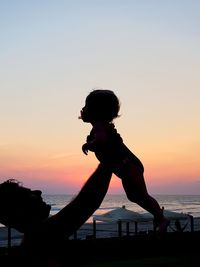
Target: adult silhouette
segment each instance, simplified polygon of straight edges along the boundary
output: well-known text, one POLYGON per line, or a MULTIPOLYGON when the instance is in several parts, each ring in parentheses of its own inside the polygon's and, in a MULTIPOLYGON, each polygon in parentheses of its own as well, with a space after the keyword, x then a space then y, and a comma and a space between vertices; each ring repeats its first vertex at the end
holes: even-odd
POLYGON ((70 242, 67 242, 67 239, 84 224, 101 204, 108 189, 112 173, 108 166, 101 164, 100 163, 93 173, 88 179, 78 194, 55 215, 49 216, 50 212, 51 206, 45 203, 42 198, 42 192, 39 190, 32 190, 23 186, 18 181, 11 179, 0 184, 0 223, 13 228, 23 233, 24 237, 21 245, 21 249, 26 266, 34 265, 51 266, 53 261, 53 266, 57 266, 55 263, 55 258, 59 259, 61 262, 64 258, 69 260, 70 256, 67 250, 70 246, 70 242), (65 255, 60 255, 64 248, 65 255))

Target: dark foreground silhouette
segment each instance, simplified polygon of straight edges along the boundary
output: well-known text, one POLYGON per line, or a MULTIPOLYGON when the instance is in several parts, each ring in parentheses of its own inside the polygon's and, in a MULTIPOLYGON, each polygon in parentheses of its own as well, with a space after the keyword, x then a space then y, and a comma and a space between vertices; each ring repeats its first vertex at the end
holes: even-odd
MULTIPOLYGON (((130 237, 122 237, 85 240, 70 240, 61 246, 58 245, 52 252, 54 256, 54 260, 42 262, 41 260, 37 266, 82 266, 90 266, 91 264, 108 262, 133 261, 133 266, 137 266, 134 261, 151 259, 153 258, 158 260, 163 257, 165 260, 172 258, 175 263, 182 257, 186 263, 193 263, 193 265, 183 265, 186 266, 199 266, 199 249, 198 245, 200 241, 200 231, 195 232, 186 232, 178 233, 180 232, 167 233, 161 240, 156 234, 142 235, 138 235, 130 237)), ((19 262, 21 266, 36 266, 34 261, 30 257, 29 261, 29 265, 24 264, 23 258, 21 254, 20 247, 13 247, 9 257, 4 255, 1 249, 1 265, 2 267, 15 264, 19 262)), ((138 265, 142 267, 147 265, 138 265)), ((172 266, 180 266, 178 265, 169 265, 172 266)))
MULTIPOLYGON (((4 224, 5 226, 14 228, 24 234, 24 238, 20 247, 16 260, 23 260, 19 265, 30 266, 56 266, 57 263, 70 261, 71 256, 70 251, 72 244, 67 239, 84 224, 100 206, 108 189, 112 173, 108 166, 104 166, 102 163, 97 168, 87 181, 75 198, 55 215, 49 216, 51 206, 44 202, 41 196, 42 192, 39 190, 33 190, 23 187, 17 180, 10 180, 6 181, 0 185, 0 223, 4 224)), ((10 254, 7 259, 12 259, 10 254)))

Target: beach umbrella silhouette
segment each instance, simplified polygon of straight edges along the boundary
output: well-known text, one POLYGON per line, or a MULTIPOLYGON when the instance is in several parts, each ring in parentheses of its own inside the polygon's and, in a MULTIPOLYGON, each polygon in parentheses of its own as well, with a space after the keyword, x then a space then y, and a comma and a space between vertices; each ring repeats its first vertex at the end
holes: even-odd
MULTIPOLYGON (((163 214, 166 218, 174 220, 177 219, 188 219, 190 215, 180 212, 182 213, 180 213, 169 210, 163 209, 163 214)), ((142 214, 143 218, 147 218, 148 219, 152 218, 153 220, 153 215, 151 213, 147 212, 146 212, 142 214)))
MULTIPOLYGON (((180 213, 169 210, 163 209, 163 215, 167 218, 172 221, 176 221, 174 222, 179 223, 175 225, 180 225, 180 222, 181 220, 186 221, 186 225, 188 221, 190 221, 190 225, 191 231, 194 231, 194 219, 192 215, 180 212, 180 213)), ((145 213, 142 214, 142 215, 145 220, 145 218, 148 219, 152 219, 153 221, 153 215, 151 213, 147 212, 145 213)))
MULTIPOLYGON (((95 233, 96 229, 96 221, 98 221, 110 223, 118 223, 118 228, 119 236, 121 236, 121 224, 124 222, 128 223, 127 224, 127 230, 129 227, 129 223, 134 221, 135 225, 135 233, 137 233, 138 223, 141 222, 153 222, 154 218, 152 214, 148 212, 143 213, 139 213, 131 210, 129 210, 124 207, 121 208, 117 208, 100 215, 93 215, 94 231, 95 233)), ((179 221, 183 220, 187 221, 190 220, 191 230, 192 231, 194 231, 194 225, 193 216, 192 216, 188 214, 175 212, 170 210, 163 209, 163 212, 164 216, 172 221, 181 222, 179 221)), ((128 234, 128 229, 127 232, 128 234)))
POLYGON ((142 220, 143 220, 143 218, 141 214, 137 212, 132 211, 125 208, 117 208, 100 215, 93 215, 93 219, 98 220, 96 221, 109 222, 116 222, 120 221, 120 220, 125 222, 126 221, 131 221, 138 222, 142 220))
POLYGON ((126 224, 126 228, 127 236, 129 233, 129 223, 132 222, 135 224, 135 233, 137 233, 138 227, 138 223, 141 222, 147 222, 152 221, 154 220, 150 217, 142 217, 144 216, 140 213, 129 210, 124 207, 120 208, 117 208, 100 215, 93 215, 93 231, 95 236, 96 234, 96 221, 99 221, 109 223, 118 223, 118 232, 119 236, 121 236, 122 230, 122 223, 125 222, 126 224))

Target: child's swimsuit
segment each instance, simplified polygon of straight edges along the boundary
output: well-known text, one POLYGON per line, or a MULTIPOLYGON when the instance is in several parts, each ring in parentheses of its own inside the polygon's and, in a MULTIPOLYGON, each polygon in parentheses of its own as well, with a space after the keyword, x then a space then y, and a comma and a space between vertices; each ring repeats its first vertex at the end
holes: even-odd
MULTIPOLYGON (((123 140, 120 135, 117 131, 113 123, 107 123, 109 124, 105 124, 105 131, 107 134, 107 139, 104 145, 96 143, 95 144, 94 149, 91 149, 95 154, 97 158, 100 162, 110 164, 113 168, 113 172, 117 174, 119 176, 121 176, 119 172, 130 163, 138 167, 144 172, 144 168, 142 163, 128 148, 123 142, 123 140)), ((90 134, 87 138, 87 142, 91 142, 95 139, 94 130, 91 130, 90 134)))

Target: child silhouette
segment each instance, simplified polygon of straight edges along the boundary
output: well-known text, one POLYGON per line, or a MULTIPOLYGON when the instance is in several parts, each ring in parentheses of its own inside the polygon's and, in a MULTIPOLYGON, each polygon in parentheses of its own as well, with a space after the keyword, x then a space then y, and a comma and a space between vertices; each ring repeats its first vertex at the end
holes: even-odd
POLYGON ((144 168, 142 163, 129 149, 124 143, 122 138, 117 132, 113 120, 119 116, 120 104, 118 99, 112 90, 107 90, 99 89, 91 91, 86 98, 85 105, 81 110, 80 119, 87 123, 91 123, 92 129, 90 133, 87 137, 86 143, 82 147, 82 151, 87 155, 89 150, 90 151, 94 152, 99 161, 111 167, 113 173, 119 177, 122 181, 123 187, 129 200, 136 203, 154 216, 154 223, 158 232, 162 233, 166 232, 170 221, 164 217, 162 210, 156 200, 148 193, 144 178, 144 168))

